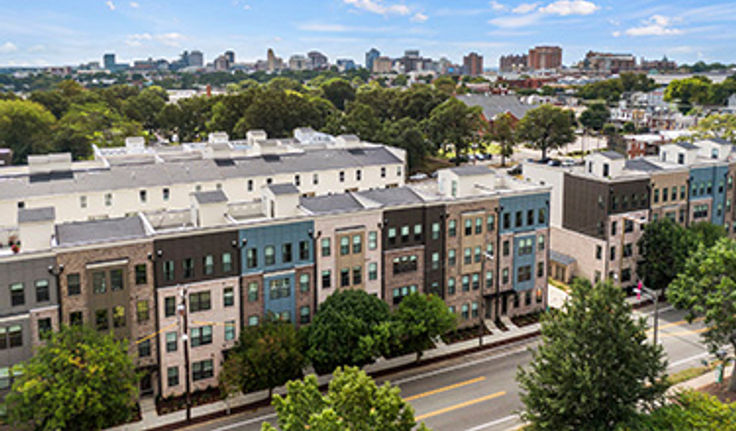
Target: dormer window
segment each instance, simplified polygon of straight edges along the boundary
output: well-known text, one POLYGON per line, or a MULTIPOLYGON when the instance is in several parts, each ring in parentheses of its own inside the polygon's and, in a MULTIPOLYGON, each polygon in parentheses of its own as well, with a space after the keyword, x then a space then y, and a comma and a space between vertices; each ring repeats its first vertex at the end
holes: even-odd
POLYGON ((604 177, 608 177, 609 175, 609 167, 608 163, 603 163, 603 175, 604 177))
POLYGON ((684 165, 684 153, 679 153, 678 156, 678 164, 684 165))
POLYGON ((713 148, 711 151, 711 158, 714 159, 718 159, 718 150, 717 148, 713 148))

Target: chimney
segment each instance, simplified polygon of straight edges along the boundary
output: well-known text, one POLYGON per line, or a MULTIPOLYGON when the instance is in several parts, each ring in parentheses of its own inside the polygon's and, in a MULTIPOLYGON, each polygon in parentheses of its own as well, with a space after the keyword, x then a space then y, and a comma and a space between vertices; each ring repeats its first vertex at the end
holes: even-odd
POLYGON ((204 227, 219 226, 229 223, 226 218, 228 198, 222 190, 213 190, 215 191, 197 192, 191 194, 191 220, 194 225, 198 227, 204 227))
POLYGON ((51 248, 54 235, 55 215, 55 211, 54 207, 42 207, 44 208, 24 209, 19 209, 18 214, 18 227, 19 237, 21 244, 20 251, 33 251, 46 250, 51 248))

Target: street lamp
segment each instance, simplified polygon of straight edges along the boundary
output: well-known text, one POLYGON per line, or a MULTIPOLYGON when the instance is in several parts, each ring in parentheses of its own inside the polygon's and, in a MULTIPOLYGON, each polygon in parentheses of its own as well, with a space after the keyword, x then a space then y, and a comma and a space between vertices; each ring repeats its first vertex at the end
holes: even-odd
POLYGON ((654 317, 653 339, 655 347, 657 344, 658 322, 658 306, 659 292, 655 290, 644 287, 644 286, 640 279, 634 291, 639 299, 643 293, 645 295, 654 301, 655 306, 654 317))

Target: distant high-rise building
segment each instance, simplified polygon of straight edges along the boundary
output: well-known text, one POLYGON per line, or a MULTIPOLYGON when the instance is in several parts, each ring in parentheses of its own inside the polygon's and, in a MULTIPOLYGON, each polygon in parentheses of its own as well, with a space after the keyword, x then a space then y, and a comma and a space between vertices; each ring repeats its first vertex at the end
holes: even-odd
POLYGON ((202 52, 197 50, 189 52, 188 54, 187 61, 187 65, 189 66, 202 67, 204 64, 204 57, 202 52))
POLYGON ((336 67, 337 65, 339 72, 343 72, 356 69, 356 66, 354 60, 350 59, 337 59, 336 62, 336 67))
POLYGON ((372 71, 374 62, 379 56, 380 58, 380 52, 375 48, 370 49, 365 55, 365 67, 368 71, 372 71))
POLYGON ((329 65, 328 61, 328 57, 321 53, 317 51, 310 51, 307 55, 310 65, 310 69, 314 70, 318 70, 327 69, 329 65))
POLYGON ((404 56, 410 58, 418 58, 420 55, 420 51, 418 50, 405 50, 405 52, 404 56))
POLYGON ((530 69, 535 70, 541 70, 558 69, 561 67, 562 49, 556 46, 538 46, 529 50, 527 67, 530 69))
POLYGON ((110 70, 114 70, 115 68, 116 61, 116 57, 114 53, 105 53, 103 57, 103 64, 105 69, 110 70))
POLYGON ((636 67, 636 58, 631 54, 627 54, 605 53, 589 51, 586 55, 583 61, 583 67, 588 70, 596 71, 606 73, 616 73, 634 70, 636 67))
POLYGON ((293 55, 289 58, 288 65, 289 69, 297 71, 302 70, 306 70, 308 67, 308 60, 305 56, 301 55, 293 55))
POLYGON ((472 52, 463 58, 463 64, 464 74, 471 76, 477 76, 483 74, 483 57, 474 52, 472 52))
POLYGON ((526 54, 517 55, 511 54, 509 55, 501 56, 499 60, 499 70, 502 72, 517 72, 527 69, 528 57, 526 54))
POLYGON ((214 60, 213 65, 215 70, 218 71, 224 71, 228 70, 230 65, 228 59, 229 58, 225 55, 220 55, 214 60))
POLYGON ((233 65, 235 62, 235 55, 234 51, 230 50, 226 51, 225 51, 224 55, 227 60, 229 64, 229 65, 233 65))
POLYGON ((267 71, 272 72, 279 71, 283 69, 283 60, 275 55, 273 49, 269 48, 267 52, 267 61, 266 59, 267 67, 267 71))
POLYGON ((665 55, 661 60, 647 60, 642 57, 640 61, 640 65, 639 68, 644 71, 655 70, 660 71, 673 70, 677 68, 677 65, 675 61, 668 60, 665 55))
POLYGON ((421 70, 423 64, 423 60, 420 56, 420 50, 405 50, 404 56, 398 59, 403 68, 403 72, 406 73, 421 70))
POLYGON ((392 71, 392 60, 390 57, 382 56, 374 59, 372 72, 377 73, 388 73, 392 71))

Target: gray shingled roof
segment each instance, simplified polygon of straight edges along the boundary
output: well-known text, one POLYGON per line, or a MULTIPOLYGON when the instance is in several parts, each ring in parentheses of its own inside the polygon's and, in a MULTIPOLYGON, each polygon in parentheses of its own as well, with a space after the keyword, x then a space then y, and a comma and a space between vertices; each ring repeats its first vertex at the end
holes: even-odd
POLYGON ((576 259, 572 257, 562 253, 552 250, 550 250, 550 257, 549 255, 550 260, 556 262, 560 263, 564 265, 569 265, 576 262, 576 259))
POLYGON ((222 190, 215 190, 211 191, 197 192, 193 193, 194 198, 201 204, 205 204, 223 202, 227 202, 227 197, 222 190))
POLYGON ((466 165, 457 167, 449 168, 451 171, 459 176, 465 176, 486 175, 492 173, 492 172, 489 168, 485 166, 475 165, 466 165))
POLYGON ((679 147, 688 150, 694 150, 698 149, 698 147, 688 142, 675 142, 674 144, 679 147))
POLYGON ((486 119, 491 120, 495 118, 498 114, 502 114, 508 112, 512 114, 515 118, 519 119, 523 118, 527 111, 540 105, 523 104, 516 95, 485 95, 469 94, 467 95, 459 95, 455 97, 469 106, 480 106, 486 119))
POLYGON ((18 223, 27 223, 45 221, 51 221, 55 220, 55 207, 41 207, 43 208, 23 209, 19 209, 18 214, 18 223))
POLYGON ((235 159, 232 166, 220 166, 212 159, 173 161, 165 163, 112 166, 108 169, 99 169, 75 172, 67 177, 50 181, 32 181, 28 175, 0 177, 0 199, 22 199, 37 196, 56 195, 80 192, 111 191, 133 187, 144 187, 167 186, 177 184, 215 181, 231 178, 247 178, 297 172, 308 172, 328 169, 351 168, 399 163, 403 162, 385 147, 363 148, 360 152, 343 149, 313 150, 302 153, 284 154, 277 157, 254 157, 235 159))
POLYGON ((625 157, 623 155, 617 152, 613 151, 604 151, 597 153, 607 158, 613 160, 617 160, 622 159, 625 157))
POLYGON ((315 214, 319 214, 354 211, 359 210, 364 208, 350 193, 342 193, 340 194, 312 197, 303 197, 300 201, 300 205, 309 211, 315 214))
POLYGON ((729 141, 725 139, 717 137, 713 138, 708 138, 707 140, 714 142, 721 145, 731 145, 733 144, 729 141))
POLYGON ((288 183, 284 183, 282 184, 271 184, 266 186, 271 190, 274 195, 291 194, 298 194, 299 192, 298 188, 294 184, 288 183))
POLYGON ((647 172, 654 171, 662 170, 661 167, 645 159, 641 158, 629 160, 625 161, 625 169, 643 171, 647 172))
POLYGON ((376 189, 367 191, 357 192, 356 195, 363 197, 376 202, 382 205, 394 205, 418 203, 424 202, 425 201, 409 187, 400 187, 398 188, 376 189))
POLYGON ((142 222, 140 218, 136 216, 130 217, 68 223, 56 225, 56 237, 58 245, 68 245, 86 243, 95 243, 127 239, 141 238, 147 236, 142 222))

